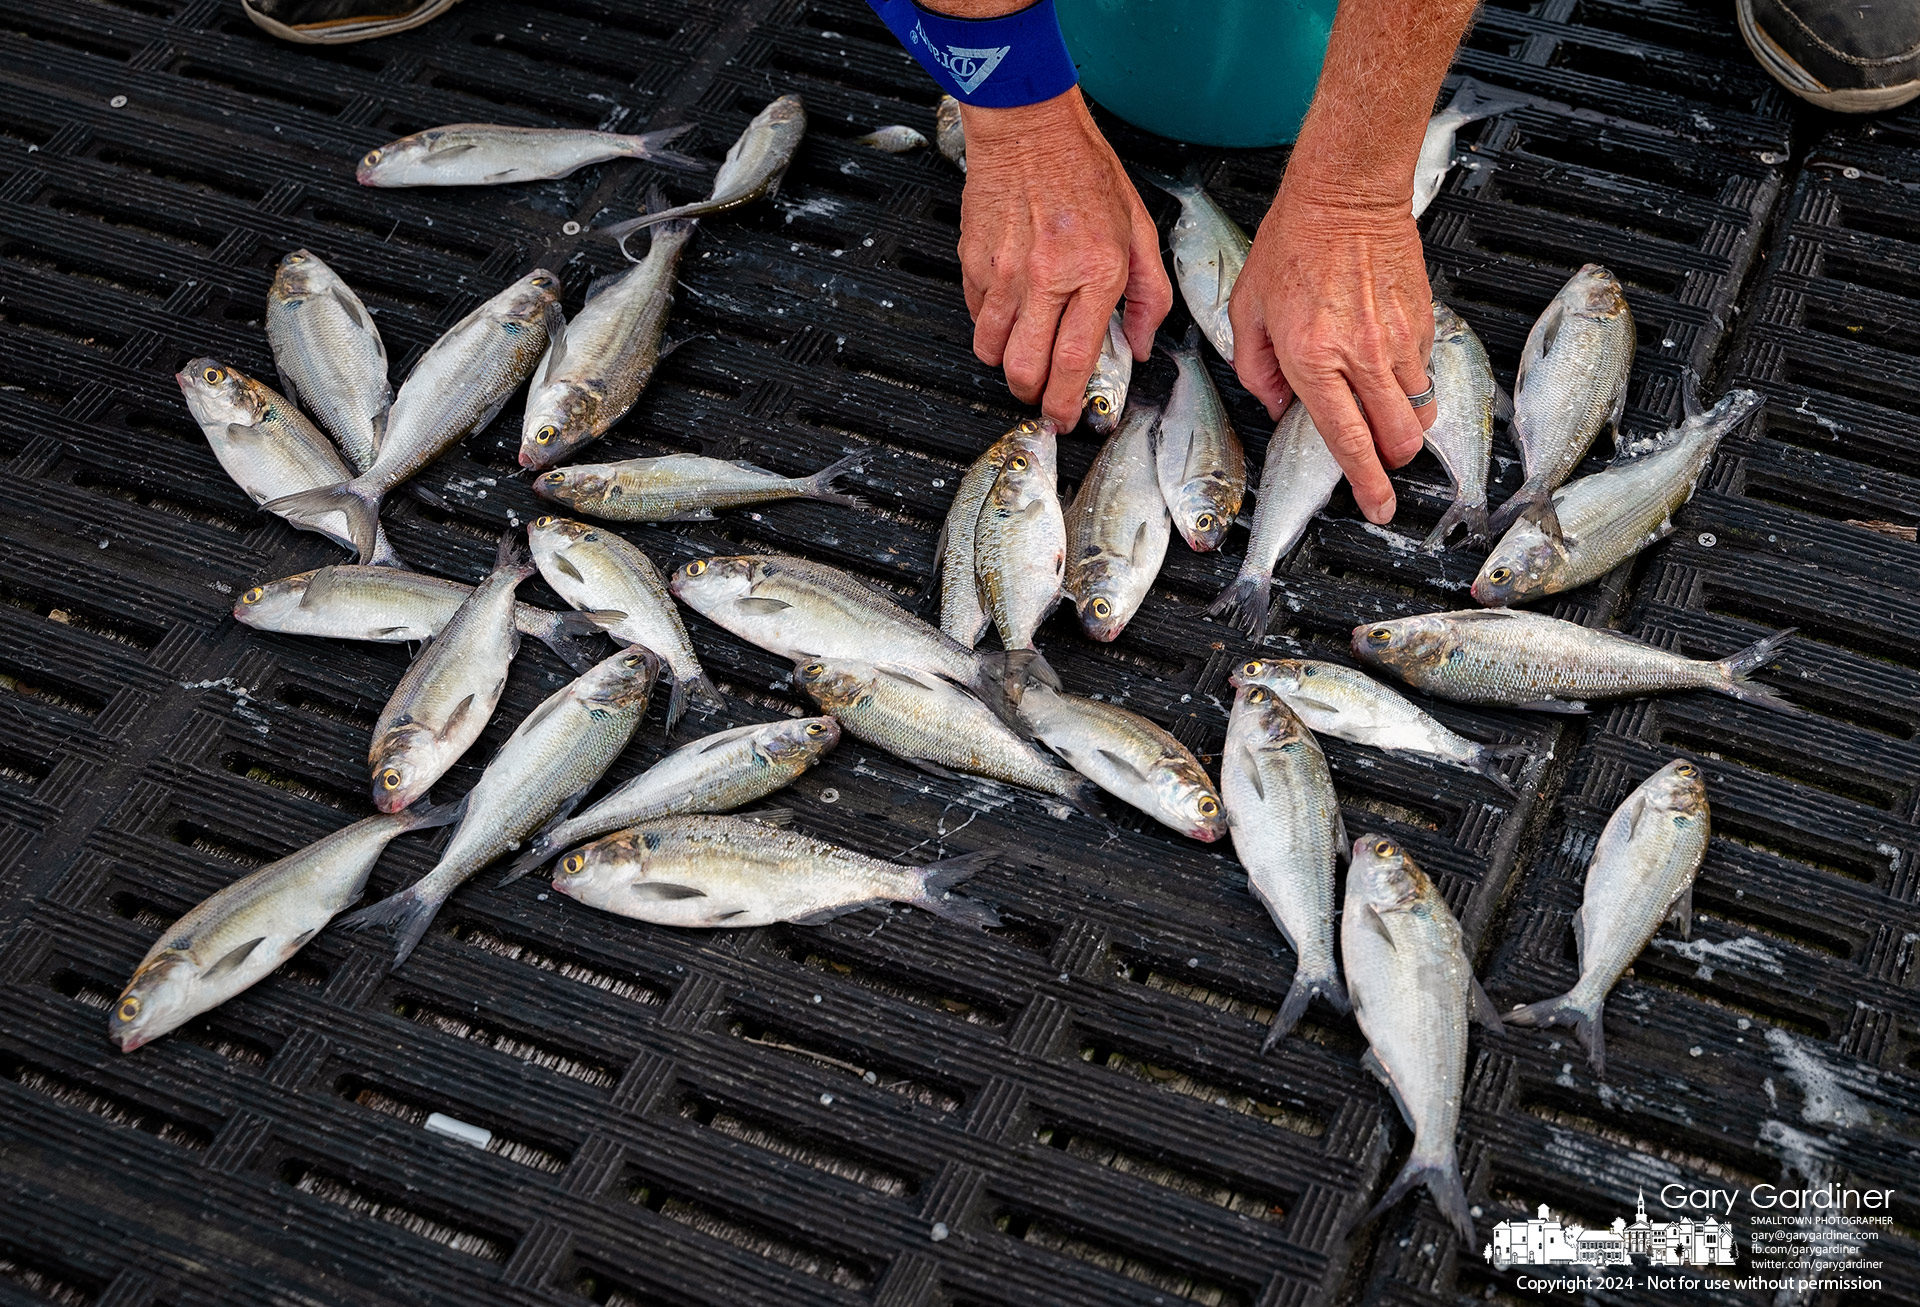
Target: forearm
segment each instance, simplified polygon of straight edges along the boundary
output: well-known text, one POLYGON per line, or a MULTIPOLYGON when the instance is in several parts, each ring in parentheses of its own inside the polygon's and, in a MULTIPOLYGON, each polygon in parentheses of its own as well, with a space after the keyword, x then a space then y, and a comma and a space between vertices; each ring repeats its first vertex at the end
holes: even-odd
POLYGON ((1406 208, 1410 205, 1414 171, 1433 103, 1476 7, 1475 0, 1340 0, 1316 92, 1290 157, 1281 189, 1356 205, 1406 208))

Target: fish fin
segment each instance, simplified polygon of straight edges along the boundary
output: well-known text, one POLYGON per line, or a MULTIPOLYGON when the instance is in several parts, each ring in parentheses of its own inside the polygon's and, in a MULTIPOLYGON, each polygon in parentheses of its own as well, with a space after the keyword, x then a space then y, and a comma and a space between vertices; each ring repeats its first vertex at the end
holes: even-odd
POLYGON ((1220 305, 1227 303, 1234 285, 1228 274, 1225 257, 1221 257, 1217 261, 1216 289, 1214 299, 1214 305, 1220 305))
POLYGON ((1272 574, 1253 574, 1241 573, 1224 589, 1209 608, 1209 616, 1224 616, 1229 623, 1244 632, 1249 638, 1258 639, 1267 624, 1271 603, 1272 574))
POLYGON ((1293 692, 1281 697, 1290 704, 1300 704, 1311 710, 1319 710, 1331 715, 1338 715, 1340 710, 1338 705, 1298 692, 1293 692))
POLYGON ((1372 1049, 1368 1048, 1362 1055, 1361 1066, 1372 1074, 1386 1090, 1404 1122, 1409 1129, 1414 1129, 1414 1119, 1391 1075, 1372 1049))
POLYGON ((1500 761, 1510 758, 1530 759, 1532 755, 1530 746, 1519 744, 1498 746, 1482 746, 1470 766, 1472 770, 1488 780, 1509 796, 1518 797, 1520 792, 1517 786, 1503 775, 1498 766, 1500 761))
MULTIPOLYGON (((336 284, 330 287, 330 295, 356 326, 362 330, 378 332, 367 317, 359 300, 342 286, 336 284)), ((293 398, 290 389, 288 398, 293 398)))
POLYGON ((394 968, 398 968, 418 945, 441 906, 441 901, 427 898, 420 893, 417 883, 341 920, 342 928, 355 931, 384 926, 392 926, 395 939, 394 968))
POLYGON ((1349 839, 1343 813, 1335 806, 1334 820, 1336 839, 1336 857, 1339 864, 1350 864, 1353 841, 1349 839))
POLYGON ((1587 1053, 1590 1067, 1597 1077, 1605 1074, 1605 1053, 1601 1009, 1590 1011, 1576 1003, 1570 993, 1527 1005, 1517 1006, 1505 1015, 1506 1024, 1529 1028, 1543 1028, 1562 1025, 1571 1027, 1578 1041, 1587 1053))
POLYGON ((630 893, 637 902, 669 902, 708 897, 707 892, 696 887, 665 881, 640 881, 630 886, 630 893))
POLYGON ((479 414, 472 425, 462 434, 469 435, 482 433, 487 429, 513 396, 510 392, 479 414))
POLYGON ((345 514, 350 536, 363 564, 370 564, 375 555, 379 530, 378 514, 382 497, 359 489, 356 482, 349 481, 280 497, 262 504, 263 508, 299 525, 335 512, 345 514))
POLYGON ((1103 748, 1096 750, 1108 763, 1137 781, 1144 783, 1147 779, 1145 775, 1133 762, 1110 750, 1103 748))
POLYGON ((499 888, 517 881, 537 869, 552 858, 561 848, 560 842, 549 841, 544 835, 537 835, 526 850, 510 865, 509 869, 496 884, 499 888))
POLYGON ((1488 527, 1491 534, 1503 533, 1527 510, 1539 501, 1546 493, 1535 482, 1528 480, 1515 493, 1490 515, 1488 527))
POLYGON ((675 679, 671 688, 665 728, 670 733, 680 720, 691 702, 697 702, 708 710, 724 708, 726 701, 703 669, 696 668, 690 675, 675 679))
POLYGON ((574 580, 584 582, 584 578, 577 568, 566 557, 564 553, 555 553, 551 559, 551 565, 555 571, 574 580))
POLYGON ((789 603, 773 598, 748 595, 734 600, 735 608, 749 615, 761 616, 778 613, 792 607, 789 603))
POLYGON ((1343 1013, 1352 1010, 1344 986, 1337 975, 1310 976, 1297 969, 1291 985, 1276 1014, 1262 1043, 1260 1051, 1264 1055, 1292 1031, 1314 997, 1318 994, 1343 1013))
POLYGON ((447 826, 457 823, 464 817, 466 810, 465 796, 455 803, 436 804, 416 802, 413 806, 396 815, 401 821, 400 829, 401 833, 447 826))
POLYGON ((869 455, 858 453, 845 456, 803 480, 807 488, 806 496, 815 500, 863 509, 868 507, 867 502, 857 496, 836 491, 831 488, 830 483, 837 478, 861 467, 869 455))
POLYGON ((853 913, 891 901, 883 898, 870 898, 854 902, 821 909, 803 915, 787 918, 788 924, 800 926, 816 926, 853 913))
POLYGON ((1350 1228, 1349 1233, 1366 1226, 1390 1209, 1416 1187, 1424 1184, 1436 1205, 1466 1245, 1471 1246, 1475 1237, 1470 1208, 1459 1169, 1457 1155, 1450 1143, 1446 1156, 1438 1161, 1422 1160, 1417 1154, 1410 1157, 1380 1200, 1350 1228))
POLYGON ((983 928, 1000 925, 1000 918, 992 908, 975 900, 950 897, 949 892, 995 860, 999 856, 994 850, 979 850, 946 859, 915 869, 921 880, 919 895, 909 901, 914 906, 958 922, 983 928))
POLYGON ((235 970, 244 963, 253 952, 264 941, 265 935, 247 941, 230 950, 213 964, 201 977, 202 982, 214 980, 235 970))
POLYGON ((1484 546, 1489 540, 1489 514, 1484 500, 1474 503, 1456 499, 1450 505, 1434 528, 1422 542, 1421 548, 1428 553, 1437 552, 1455 527, 1464 525, 1466 529, 1466 543, 1468 547, 1484 546))
POLYGON ((1687 885, 1678 893, 1670 905, 1665 921, 1674 925, 1683 940, 1690 939, 1693 901, 1693 884, 1690 880, 1687 885))
POLYGON ((1054 689, 1060 688, 1061 681, 1042 654, 1036 648, 978 653, 979 676, 969 688, 1004 722, 1023 738, 1032 738, 1032 733, 1020 719, 1018 706, 1027 684, 1037 681, 1054 689))
POLYGON ((1240 749, 1242 774, 1246 776, 1252 785, 1259 800, 1264 803, 1266 799, 1266 790, 1256 756, 1251 749, 1243 744, 1240 749))
POLYGON ((1494 388, 1493 405, 1493 412, 1497 421, 1510 423, 1513 419, 1515 411, 1513 396, 1507 389, 1496 384, 1494 388))
POLYGON ((948 545, 949 531, 949 524, 943 519, 936 538, 932 567, 933 573, 936 577, 941 575, 948 545))
MULTIPOLYGON (((714 166, 706 160, 665 148, 668 144, 694 129, 697 124, 687 123, 671 127, 622 137, 622 143, 631 157, 649 160, 666 166, 698 170, 710 169, 714 166)), ((651 189, 647 202, 650 208, 654 203, 664 203, 664 196, 655 188, 651 189)))
POLYGON ((476 696, 470 693, 456 705, 443 726, 436 734, 443 741, 452 736, 472 710, 476 696))
POLYGON ((386 567, 404 571, 412 570, 406 560, 397 553, 384 530, 376 528, 374 550, 368 565, 378 567, 386 567))
POLYGON ((598 662, 597 649, 586 636, 597 638, 601 633, 598 626, 588 623, 589 631, 581 632, 556 622, 554 629, 538 638, 577 675, 586 673, 598 662))
POLYGON ((1549 699, 1540 699, 1513 702, 1504 706, 1521 710, 1545 712, 1567 715, 1587 714, 1590 710, 1584 701, 1549 699))
POLYGON ((1168 175, 1136 164, 1134 170, 1151 185, 1178 199, 1182 198, 1196 188, 1192 185, 1176 179, 1168 175))
POLYGON ((953 770, 924 759, 910 758, 902 759, 917 769, 939 778, 952 781, 960 781, 966 779, 963 775, 953 770))
POLYGON ((1477 977, 1470 977, 1470 991, 1471 1019, 1489 1030, 1499 1030, 1502 1026, 1501 1018, 1477 977))
POLYGON ((1789 628, 1763 639, 1744 649, 1719 661, 1718 665, 1729 681, 1722 691, 1740 700, 1798 714, 1804 711, 1748 679, 1748 675, 1774 661, 1783 645, 1796 633, 1797 628, 1789 628))
POLYGON ((737 814, 740 819, 753 821, 765 825, 778 828, 791 827, 795 820, 795 814, 790 808, 772 807, 737 814))
POLYGON ((1370 904, 1364 904, 1360 909, 1360 918, 1363 928, 1372 930, 1391 948, 1397 948, 1390 930, 1376 907, 1370 904))
POLYGON ((1577 908, 1572 915, 1570 923, 1574 932, 1575 940, 1577 965, 1584 971, 1587 946, 1588 929, 1583 906, 1577 908))
POLYGON ((1447 106, 1447 111, 1462 114, 1461 125, 1500 115, 1527 107, 1530 102, 1522 99, 1495 99, 1485 96, 1477 82, 1469 79, 1462 82, 1447 106))

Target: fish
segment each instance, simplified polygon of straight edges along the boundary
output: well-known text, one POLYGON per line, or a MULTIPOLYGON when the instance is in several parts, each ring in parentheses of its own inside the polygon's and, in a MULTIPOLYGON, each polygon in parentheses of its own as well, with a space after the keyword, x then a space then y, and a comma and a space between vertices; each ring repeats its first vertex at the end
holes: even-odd
POLYGON ((1434 342, 1428 365, 1436 396, 1435 421, 1425 434, 1425 443, 1444 467, 1452 485, 1453 501, 1421 546, 1430 551, 1438 549, 1456 526, 1465 525, 1468 545, 1485 544, 1488 538, 1487 485, 1495 417, 1511 414, 1511 401, 1495 382, 1485 347, 1467 323, 1448 306, 1435 299, 1432 304, 1434 342))
POLYGON ((1345 830, 1327 762, 1314 736, 1281 697, 1263 684, 1239 684, 1221 757, 1221 794, 1236 855, 1247 872, 1249 886, 1296 955, 1295 975, 1261 1046, 1263 1054, 1292 1032, 1314 997, 1319 997, 1341 1014, 1352 1010, 1335 955, 1335 878, 1337 863, 1346 846, 1345 830))
POLYGON ((666 223, 653 229, 651 245, 645 258, 625 272, 594 284, 581 311, 567 325, 563 337, 551 340, 542 363, 535 371, 524 415, 518 461, 523 468, 545 470, 599 438, 632 408, 648 385, 664 353, 661 343, 670 310, 677 269, 694 231, 693 221, 666 223))
MULTIPOLYGON (((287 499, 347 479, 351 474, 333 445, 291 402, 264 384, 210 357, 194 359, 175 375, 188 406, 225 472, 258 504, 298 528, 313 531, 346 548, 356 548, 348 516, 338 511, 300 512, 287 508, 287 499)), ((376 522, 362 561, 382 567, 398 567, 402 563, 376 522)))
MULTIPOLYGON (((269 632, 393 643, 420 643, 435 637, 474 588, 461 582, 396 568, 343 564, 305 572, 245 589, 233 607, 233 617, 242 624, 269 632)), ((514 603, 514 629, 545 644, 578 673, 598 660, 585 654, 582 640, 600 635, 600 626, 584 613, 557 613, 522 602, 514 603)))
POLYGON ((1111 433, 1119 423, 1126 405, 1133 368, 1133 355, 1124 331, 1124 314, 1117 307, 1109 321, 1107 332, 1085 391, 1084 409, 1087 422, 1094 432, 1103 435, 1111 433))
POLYGON ((525 379, 553 336, 564 332, 557 277, 538 269, 479 306, 435 342, 418 361, 394 399, 375 463, 352 479, 269 501, 269 511, 308 517, 333 511, 344 512, 362 563, 371 562, 381 506, 386 494, 431 463, 469 432, 484 429, 525 379))
POLYGON ((1232 291, 1252 245, 1246 234, 1205 191, 1195 170, 1180 180, 1142 169, 1147 180, 1179 201, 1181 210, 1168 235, 1177 284, 1193 319, 1214 349, 1230 364, 1233 360, 1233 330, 1228 311, 1232 291))
POLYGON ((873 905, 897 901, 961 924, 982 928, 1000 924, 998 914, 985 904, 949 893, 997 856, 990 851, 974 852, 916 868, 878 860, 806 835, 743 818, 705 815, 665 819, 606 837, 559 860, 553 881, 554 891, 588 906, 657 925, 742 928, 782 922, 812 926, 873 905))
POLYGON ((980 701, 943 678, 917 669, 845 659, 795 659, 794 683, 806 692, 848 732, 944 779, 958 779, 960 775, 979 776, 1062 798, 1086 811, 1093 811, 1086 782, 1072 772, 1053 764, 1042 751, 1016 734, 980 701))
POLYGON ((1016 437, 1033 435, 1044 425, 1052 431, 1052 423, 1024 420, 994 443, 962 476, 936 546, 934 568, 940 579, 941 629, 967 649, 973 649, 991 621, 982 603, 975 573, 975 545, 978 520, 987 494, 1006 459, 1020 442, 1016 437))
MULTIPOLYGON (((749 643, 791 661, 818 659, 858 661, 928 672, 966 688, 1011 725, 1018 722, 1008 691, 1025 673, 1023 654, 976 653, 905 610, 892 596, 829 565, 780 555, 741 555, 692 560, 680 567, 669 580, 669 590, 684 604, 749 643)), ((1044 679, 1050 670, 1041 663, 1033 668, 1044 679)))
POLYGON ((461 818, 436 867, 418 882, 343 920, 348 929, 393 928, 397 969, 419 943, 441 906, 463 882, 545 825, 555 814, 567 815, 625 748, 644 714, 662 663, 653 653, 630 645, 558 690, 537 706, 502 744, 471 791, 460 802, 461 818))
POLYGON ((964 174, 967 170, 965 133, 960 103, 951 95, 942 95, 937 105, 935 114, 936 130, 937 149, 964 174))
POLYGON ((1034 631, 1063 596, 1066 527, 1057 487, 1056 441, 1052 429, 1044 423, 1032 432, 1019 431, 986 496, 975 532, 975 572, 983 606, 997 628, 1004 648, 1041 663, 1045 660, 1033 646, 1034 631))
POLYGON ((831 490, 831 482, 859 468, 869 455, 858 453, 843 457, 811 476, 787 477, 752 464, 688 454, 673 454, 598 464, 574 464, 546 472, 532 481, 535 494, 593 517, 624 522, 711 520, 716 510, 801 497, 860 509, 868 506, 859 497, 831 490))
POLYGON ((774 100, 758 113, 728 151, 716 175, 709 198, 644 214, 599 229, 604 235, 623 243, 631 232, 670 221, 702 217, 731 210, 776 193, 807 127, 807 117, 801 97, 791 93, 774 100))
POLYGON ((516 586, 536 572, 510 533, 502 538, 493 572, 474 589, 410 665, 376 721, 369 756, 374 806, 385 812, 399 811, 423 796, 475 742, 491 718, 505 686, 508 668, 520 645, 514 611, 516 586))
POLYGON ((893 154, 907 153, 926 147, 929 143, 924 135, 911 127, 900 125, 890 125, 856 138, 853 143, 893 154))
POLYGON ((1246 553, 1238 574, 1209 607, 1209 615, 1222 616, 1254 639, 1264 630, 1270 609, 1272 577, 1275 566, 1300 541, 1312 519, 1329 501, 1344 475, 1303 404, 1296 397, 1283 412, 1268 446, 1246 553))
POLYGON ((1067 538, 1063 592, 1074 602, 1081 626, 1092 639, 1109 642, 1116 638, 1137 612, 1160 571, 1171 534, 1171 520, 1157 480, 1154 440, 1160 409, 1138 401, 1130 406, 1119 430, 1109 437, 1080 485, 1066 515, 1067 538))
POLYGON ((664 147, 696 126, 690 123, 636 135, 579 129, 548 129, 477 123, 459 123, 422 130, 369 151, 360 161, 355 174, 360 185, 380 188, 506 184, 563 178, 588 165, 623 158, 645 160, 665 166, 698 169, 710 166, 701 160, 664 147))
POLYGON ((1567 713, 1586 711, 1586 701, 1695 689, 1711 690, 1751 703, 1790 712, 1800 710, 1747 677, 1773 660, 1795 631, 1781 631, 1721 660, 1693 660, 1611 630, 1591 629, 1569 621, 1512 609, 1484 609, 1429 614, 1355 626, 1351 649, 1363 665, 1384 669, 1427 693, 1451 700, 1567 713))
POLYGON ((790 784, 834 748, 842 735, 837 721, 828 715, 744 725, 712 734, 680 747, 579 814, 549 824, 536 836, 500 883, 505 885, 532 871, 572 844, 641 823, 683 814, 726 812, 753 802, 790 784))
POLYGON ((446 825, 456 818, 454 806, 418 808, 361 819, 252 872, 209 896, 164 931, 139 964, 109 1016, 108 1035, 123 1052, 131 1052, 238 995, 281 966, 362 894, 370 873, 389 843, 402 833, 446 825))
POLYGON ((1216 550, 1243 505, 1247 479, 1244 450, 1201 355, 1198 326, 1190 325, 1184 344, 1169 351, 1178 370, 1157 430, 1156 474, 1175 529, 1195 552, 1216 550))
POLYGON ((642 550, 611 530, 559 517, 542 516, 529 525, 528 536, 534 563, 557 594, 577 609, 595 614, 602 620, 613 618, 602 628, 614 639, 652 649, 668 666, 673 682, 665 724, 670 733, 692 700, 710 709, 724 708, 726 701, 703 669, 659 569, 642 550))
POLYGON ((1597 264, 1586 264, 1569 280, 1531 329, 1518 364, 1511 432, 1521 451, 1526 478, 1521 487, 1491 516, 1490 531, 1502 532, 1523 514, 1536 518, 1551 536, 1561 534, 1550 496, 1582 460, 1603 426, 1617 433, 1636 345, 1636 325, 1620 284, 1611 272, 1597 264))
POLYGON ((1412 216, 1419 219, 1436 197, 1455 161, 1455 138, 1459 129, 1471 123, 1526 107, 1527 101, 1516 99, 1486 99, 1477 84, 1469 79, 1461 84, 1445 109, 1431 117, 1425 131, 1414 174, 1412 216))
POLYGON ((1689 499, 1722 438, 1765 402, 1752 390, 1735 389, 1704 413, 1689 390, 1684 421, 1643 445, 1629 446, 1606 470, 1564 484, 1553 492, 1552 503, 1562 534, 1557 540, 1536 523, 1523 517, 1511 526, 1484 562, 1471 588, 1474 599, 1490 607, 1506 607, 1572 589, 1594 580, 1675 530, 1670 515, 1689 499))
POLYGON ((1364 834, 1353 844, 1341 921, 1341 958, 1354 1015, 1370 1046, 1360 1061, 1386 1088, 1415 1137, 1410 1155, 1380 1201, 1355 1224, 1368 1224, 1423 1182, 1439 1208, 1469 1247, 1474 1243, 1472 1220, 1459 1169, 1455 1138, 1462 1104, 1470 1020, 1496 1030, 1501 1022, 1473 973, 1460 927, 1433 882, 1395 841, 1377 834, 1364 834))
POLYGON ((276 366, 287 398, 308 412, 331 436, 356 473, 365 471, 374 462, 392 401, 386 350, 376 324, 356 293, 319 258, 303 248, 282 258, 268 294, 265 322, 276 366))
POLYGON ((1036 738, 1097 786, 1172 829, 1201 842, 1213 842, 1227 832, 1220 796, 1200 762, 1175 737, 1147 718, 1112 704, 1058 692, 1042 684, 1025 685, 1018 707, 1023 720, 1036 738))
POLYGON ((1477 772, 1510 794, 1517 793, 1498 767, 1503 759, 1530 756, 1526 745, 1488 745, 1457 734, 1395 690, 1354 669, 1335 663, 1317 660, 1255 658, 1244 662, 1228 679, 1234 687, 1258 685, 1283 699, 1313 732, 1396 753, 1430 759, 1477 772))
POLYGON ((1611 816, 1600 834, 1587 870, 1583 902, 1572 918, 1580 975, 1569 993, 1528 1005, 1517 1005, 1504 1020, 1522 1027, 1571 1025, 1596 1075, 1605 1075, 1605 1051, 1602 1015, 1607 994, 1664 923, 1674 923, 1683 939, 1690 938, 1693 886, 1709 844, 1711 818, 1704 780, 1695 764, 1678 758, 1651 774, 1611 816))

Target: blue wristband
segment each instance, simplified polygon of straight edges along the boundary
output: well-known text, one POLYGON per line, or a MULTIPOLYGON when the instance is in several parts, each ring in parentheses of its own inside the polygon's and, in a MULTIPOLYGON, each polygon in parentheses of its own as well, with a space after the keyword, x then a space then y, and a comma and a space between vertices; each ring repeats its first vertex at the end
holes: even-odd
POLYGON ((868 0, 869 4, 907 49, 948 93, 965 105, 993 108, 1018 107, 1054 98, 1077 84, 1077 71, 1067 51, 1051 0, 1041 0, 1015 13, 992 19, 958 19, 934 13, 909 0, 868 0))

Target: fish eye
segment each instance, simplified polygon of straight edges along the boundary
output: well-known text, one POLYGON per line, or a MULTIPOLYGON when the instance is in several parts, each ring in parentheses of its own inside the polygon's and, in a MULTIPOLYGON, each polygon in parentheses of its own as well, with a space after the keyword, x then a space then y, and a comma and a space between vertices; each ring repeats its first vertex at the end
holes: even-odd
POLYGON ((218 367, 210 366, 202 372, 203 380, 209 384, 217 384, 225 378, 226 372, 218 367))
POLYGON ((584 857, 576 852, 568 855, 563 859, 560 865, 563 872, 568 875, 577 875, 583 870, 585 863, 584 857))
POLYGON ((381 774, 380 780, 384 789, 391 791, 399 788, 402 782, 402 776, 398 770, 390 767, 381 774))
POLYGON ((629 655, 622 659, 622 666, 629 668, 633 668, 641 665, 642 659, 640 655, 629 655))
POLYGON ((1199 801, 1197 807, 1201 815, 1208 817, 1216 816, 1221 806, 1212 796, 1203 796, 1199 801))
POLYGON ((1265 689, 1258 687, 1254 687, 1248 691, 1247 697, 1249 702, 1257 704, 1267 701, 1268 697, 1268 693, 1265 689))
POLYGON ((1260 674, 1263 668, 1263 663, 1259 660, 1251 660, 1244 664, 1242 670, 1243 674, 1247 676, 1256 676, 1260 674))
POLYGON ((1194 524, 1196 529, 1203 532, 1209 531, 1213 528, 1215 521, 1212 512, 1203 512, 1196 517, 1194 524))
POLYGON ((1684 778, 1691 778, 1697 774, 1697 770, 1693 765, 1684 763, 1675 769, 1675 774, 1684 778))
POLYGON ((811 678, 823 675, 825 671, 824 664, 816 661, 805 666, 802 670, 802 675, 811 678))
POLYGON ((559 485, 564 483, 566 479, 566 473, 563 471, 553 471, 544 475, 541 480, 548 484, 555 485, 559 485))
POLYGON ((1112 607, 1109 601, 1103 597, 1097 597, 1092 600, 1090 607, 1093 614, 1098 618, 1104 619, 1110 615, 1112 607))
POLYGON ((1384 645, 1391 642, 1393 635, 1392 629, 1384 626, 1375 628, 1369 632, 1368 638, 1371 643, 1384 645))
POLYGON ((286 256, 285 262, 288 264, 300 264, 306 261, 307 256, 302 253, 296 252, 286 256))
POLYGON ((1016 431, 1026 434, 1030 434, 1038 430, 1038 424, 1030 419, 1025 419, 1020 422, 1016 428, 1016 431))
POLYGON ((141 1000, 136 996, 130 995, 123 999, 117 1010, 117 1014, 120 1020, 127 1022, 134 1020, 138 1015, 142 1008, 141 1000))
POLYGON ((256 586, 245 591, 241 597, 242 603, 250 605, 256 603, 264 597, 264 589, 256 586))
POLYGON ((535 287, 544 289, 553 286, 554 282, 552 278, 544 276, 533 277, 530 284, 535 287))
POLYGON ((805 733, 810 736, 818 736, 824 734, 826 729, 824 723, 816 721, 809 724, 805 729, 805 733))
POLYGON ((1019 454, 1012 457, 1008 463, 1008 469, 1017 472, 1021 472, 1027 470, 1030 460, 1023 454, 1019 454))
POLYGON ((1095 395, 1091 400, 1090 405, 1095 413, 1104 416, 1110 412, 1112 405, 1105 395, 1095 395))
POLYGON ((704 573, 708 568, 707 562, 703 560, 694 560, 686 564, 684 569, 687 576, 698 576, 704 573))
POLYGON ((377 164, 383 156, 383 151, 377 148, 368 152, 363 159, 363 163, 368 166, 372 166, 377 164))
POLYGON ((1510 568, 1503 566, 1489 572, 1488 579, 1497 584, 1503 584, 1511 578, 1513 572, 1510 568))
POLYGON ((553 525, 556 520, 553 516, 542 516, 534 521, 533 525, 537 528, 545 528, 553 525))
POLYGON ((534 437, 536 443, 544 445, 549 443, 558 435, 557 428, 550 424, 539 428, 534 437))
POLYGON ((1387 857, 1393 855, 1396 847, 1389 841, 1380 839, 1373 847, 1373 853, 1379 857, 1387 857))

